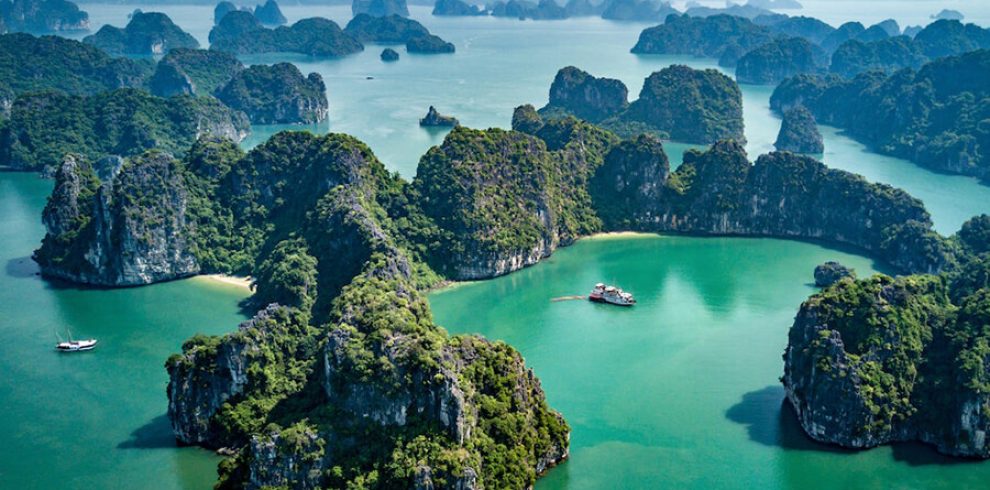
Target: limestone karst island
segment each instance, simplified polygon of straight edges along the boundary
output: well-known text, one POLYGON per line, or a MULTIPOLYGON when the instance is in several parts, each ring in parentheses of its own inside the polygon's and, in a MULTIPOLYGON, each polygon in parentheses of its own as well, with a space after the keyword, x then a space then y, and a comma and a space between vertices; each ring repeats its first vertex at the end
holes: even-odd
POLYGON ((0 434, 0 489, 136 490, 889 490, 990 489, 990 2, 968 0, 0 0, 0 434))

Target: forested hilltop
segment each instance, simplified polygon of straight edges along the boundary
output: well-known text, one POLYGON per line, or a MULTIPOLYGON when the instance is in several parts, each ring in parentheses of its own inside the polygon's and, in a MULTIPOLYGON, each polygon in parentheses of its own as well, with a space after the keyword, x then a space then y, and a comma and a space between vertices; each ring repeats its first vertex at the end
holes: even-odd
POLYGON ((631 52, 641 54, 678 54, 716 58, 720 66, 734 68, 737 80, 742 83, 775 84, 788 77, 803 74, 833 74, 849 78, 865 72, 878 70, 891 73, 903 68, 918 68, 925 63, 941 57, 962 54, 973 50, 990 48, 990 30, 973 24, 964 24, 958 20, 938 20, 908 35, 902 33, 896 22, 888 21, 866 28, 858 22, 851 22, 835 28, 819 20, 806 17, 762 16, 751 19, 721 14, 704 17, 685 15, 670 15, 663 24, 643 30, 631 52))
POLYGON ((240 141, 249 132, 249 122, 257 124, 319 123, 328 117, 329 109, 324 81, 318 74, 303 75, 293 64, 283 63, 274 65, 244 67, 234 55, 220 51, 183 48, 172 49, 156 64, 148 60, 114 58, 92 45, 51 36, 37 37, 22 33, 0 35, 0 166, 20 170, 55 170, 65 153, 77 153, 94 160, 109 157, 133 156, 156 147, 180 156, 199 136, 208 132, 240 141))
POLYGON ((986 180, 990 179, 990 95, 990 50, 979 50, 957 56, 945 57, 929 63, 918 70, 903 70, 889 76, 876 72, 867 73, 850 80, 832 76, 827 77, 802 75, 785 81, 776 88, 771 98, 771 107, 780 113, 800 104, 807 107, 820 122, 842 128, 880 152, 905 158, 937 171, 970 175, 986 180))

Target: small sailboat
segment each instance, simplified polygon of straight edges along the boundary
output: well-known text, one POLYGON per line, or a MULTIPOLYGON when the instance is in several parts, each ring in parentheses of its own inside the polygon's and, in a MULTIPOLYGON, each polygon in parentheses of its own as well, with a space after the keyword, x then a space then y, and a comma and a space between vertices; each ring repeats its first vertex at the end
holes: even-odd
POLYGON ((76 352, 92 350, 99 341, 96 339, 91 339, 73 340, 71 337, 71 332, 69 332, 69 341, 63 341, 59 335, 59 341, 56 345, 56 350, 60 352, 76 352))

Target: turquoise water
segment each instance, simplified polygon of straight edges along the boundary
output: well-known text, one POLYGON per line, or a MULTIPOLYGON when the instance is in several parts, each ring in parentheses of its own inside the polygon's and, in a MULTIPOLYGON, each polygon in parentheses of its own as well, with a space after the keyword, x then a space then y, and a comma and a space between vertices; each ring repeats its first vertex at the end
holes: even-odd
MULTIPOLYGON (((454 332, 479 332, 515 345, 542 379, 550 400, 573 424, 573 459, 541 480, 539 488, 772 487, 960 488, 986 486, 990 464, 951 463, 911 445, 845 455, 809 444, 780 406, 781 354, 794 311, 810 291, 811 268, 825 259, 839 259, 866 273, 878 267, 867 258, 813 244, 777 240, 663 237, 581 241, 538 266, 492 281, 464 285, 430 296, 438 321, 454 332), (598 280, 614 281, 636 293, 641 303, 634 309, 617 311, 576 301, 550 303, 549 298, 581 293, 598 280)), ((8 437, 0 447, 0 488, 208 488, 215 478, 216 457, 204 450, 174 447, 164 415, 166 409, 164 359, 193 334, 229 332, 243 317, 237 306, 245 291, 199 279, 124 290, 88 290, 62 287, 39 280, 28 257, 43 237, 39 216, 52 184, 29 174, 0 174, 0 257, 6 266, 0 278, 0 405, 6 409, 0 428, 8 437), (71 326, 76 337, 94 336, 103 342, 96 352, 60 357, 50 351, 55 329, 71 326)), ((453 56, 406 56, 393 65, 379 62, 380 46, 338 61, 282 56, 244 58, 249 62, 297 61, 303 70, 321 72, 328 86, 332 120, 311 130, 349 132, 367 142, 388 167, 412 178, 419 156, 446 133, 421 129, 416 123, 431 103, 471 127, 508 127, 513 107, 523 103, 542 105, 558 68, 572 63, 597 75, 623 79, 634 98, 647 74, 674 62, 715 68, 713 60, 628 54, 643 25, 582 18, 563 22, 433 18, 424 7, 413 7, 413 15, 459 48, 453 56)), ((925 201, 940 231, 950 234, 970 215, 990 210, 990 189, 971 179, 934 174, 906 161, 876 155, 833 129, 823 128, 826 144, 825 163, 904 188, 925 201)), ((781 123, 767 107, 771 87, 743 86, 747 147, 752 157, 769 150, 781 123)), ((140 6, 167 13, 204 43, 212 22, 212 7, 140 6)), ((86 5, 95 23, 123 24, 134 6, 86 5)), ((325 14, 344 25, 350 7, 284 7, 289 20, 325 14)), ((245 146, 255 145, 278 127, 257 128, 245 146)), ((857 2, 857 8, 879 13, 891 2, 857 2)), ((675 165, 688 145, 666 144, 675 165)))

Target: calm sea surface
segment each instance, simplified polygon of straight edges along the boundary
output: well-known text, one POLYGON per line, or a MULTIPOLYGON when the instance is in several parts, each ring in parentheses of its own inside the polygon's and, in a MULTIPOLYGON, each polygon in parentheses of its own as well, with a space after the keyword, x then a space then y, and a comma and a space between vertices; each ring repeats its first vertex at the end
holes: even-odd
MULTIPOLYGON (((866 257, 814 244, 767 239, 624 236, 583 240, 537 266, 495 280, 462 285, 430 295, 437 321, 454 333, 480 333, 516 346, 540 376, 550 401, 573 425, 572 459, 543 478, 537 488, 982 488, 990 478, 990 464, 951 461, 909 444, 849 454, 808 442, 784 406, 779 381, 787 329, 800 302, 815 290, 809 284, 814 265, 828 259, 842 260, 865 275, 884 268, 866 257), (640 304, 626 311, 578 301, 551 302, 551 298, 584 293, 595 281, 614 282, 636 293, 640 304)), ((232 330, 244 317, 237 305, 247 292, 200 278, 120 291, 83 289, 41 281, 29 256, 44 235, 39 216, 52 184, 30 174, 0 174, 0 258, 6 266, 0 280, 0 405, 6 409, 0 428, 8 436, 0 448, 0 488, 116 489, 121 488, 206 489, 214 482, 217 458, 205 450, 174 447, 166 418, 164 360, 195 332, 214 334, 232 330), (85 355, 60 356, 50 350, 56 333, 100 338, 99 349, 85 355)), ((626 82, 634 99, 647 75, 673 63, 716 68, 712 60, 663 56, 634 56, 628 52, 645 25, 590 19, 539 22, 486 18, 434 18, 425 7, 412 7, 413 16, 458 47, 456 55, 414 56, 399 48, 400 62, 385 65, 378 58, 382 45, 337 61, 290 55, 244 57, 248 64, 288 60, 324 76, 331 105, 331 121, 308 129, 351 133, 369 144, 385 165, 411 179, 420 155, 443 139, 445 132, 421 129, 416 123, 431 103, 470 127, 508 127, 513 107, 525 103, 544 105, 556 70, 568 64, 626 82)), ((990 188, 967 178, 934 174, 908 162, 875 154, 832 128, 823 128, 827 164, 906 189, 926 203, 940 232, 952 234, 967 217, 990 210, 990 188)), ((834 2, 806 1, 807 13, 836 24, 853 16, 872 22, 895 16, 903 25, 920 22, 942 7, 959 8, 974 21, 986 23, 988 6, 967 2, 834 2)), ((748 151, 752 158, 771 149, 780 123, 767 106, 772 87, 743 86, 748 151)), ((146 5, 140 9, 164 11, 205 45, 212 22, 212 7, 146 5)), ((123 25, 134 6, 86 4, 96 28, 105 23, 123 25)), ((283 7, 290 21, 320 14, 345 25, 350 7, 283 7)), ((245 144, 250 148, 282 127, 259 127, 245 144)), ((666 144, 675 165, 689 144, 666 144)))

